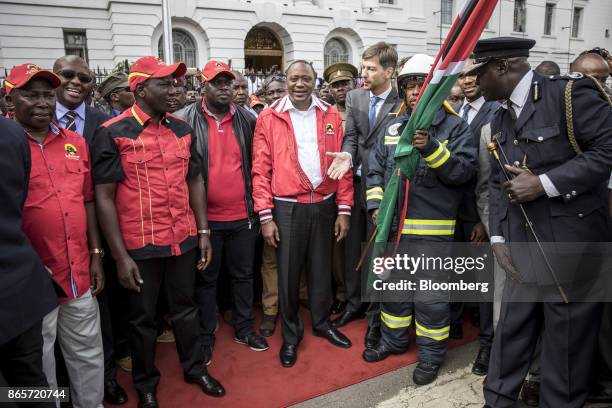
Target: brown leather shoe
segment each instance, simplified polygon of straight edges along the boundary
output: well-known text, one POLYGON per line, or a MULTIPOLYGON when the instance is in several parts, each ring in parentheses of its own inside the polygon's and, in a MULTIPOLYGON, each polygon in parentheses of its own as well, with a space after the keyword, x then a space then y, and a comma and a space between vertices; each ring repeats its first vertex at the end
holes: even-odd
POLYGON ((525 380, 521 392, 520 397, 526 405, 533 407, 538 407, 539 403, 540 383, 538 382, 525 380))
POLYGON ((276 324, 276 320, 277 316, 275 315, 265 315, 264 313, 262 321, 260 325, 260 332, 262 336, 267 337, 271 337, 273 334, 275 330, 276 324))

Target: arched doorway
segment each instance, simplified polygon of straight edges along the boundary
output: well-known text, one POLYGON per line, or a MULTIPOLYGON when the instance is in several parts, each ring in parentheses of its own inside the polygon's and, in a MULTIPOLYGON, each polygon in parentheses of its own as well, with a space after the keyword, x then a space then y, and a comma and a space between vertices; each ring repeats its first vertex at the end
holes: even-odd
POLYGON ((250 69, 259 74, 271 73, 275 66, 282 72, 284 68, 283 51, 283 47, 281 42, 274 32, 265 27, 254 27, 248 33, 245 39, 244 45, 245 61, 245 68, 250 69))
MULTIPOLYGON (((174 59, 177 62, 182 61, 189 67, 197 67, 197 48, 195 42, 192 37, 182 30, 172 30, 173 49, 174 59)), ((158 55, 160 59, 164 60, 163 39, 163 35, 159 38, 158 49, 158 55)))
POLYGON ((350 58, 349 49, 348 45, 340 38, 335 37, 328 40, 325 45, 324 50, 324 66, 326 67, 333 64, 341 62, 350 62, 350 58))

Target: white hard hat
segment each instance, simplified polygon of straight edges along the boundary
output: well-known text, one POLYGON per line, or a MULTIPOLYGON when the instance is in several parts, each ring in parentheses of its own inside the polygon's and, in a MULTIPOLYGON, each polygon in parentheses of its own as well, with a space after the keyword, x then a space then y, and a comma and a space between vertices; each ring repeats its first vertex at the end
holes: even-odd
POLYGON ((406 62, 398 76, 398 81, 404 76, 427 76, 435 59, 432 57, 425 54, 416 54, 406 62))

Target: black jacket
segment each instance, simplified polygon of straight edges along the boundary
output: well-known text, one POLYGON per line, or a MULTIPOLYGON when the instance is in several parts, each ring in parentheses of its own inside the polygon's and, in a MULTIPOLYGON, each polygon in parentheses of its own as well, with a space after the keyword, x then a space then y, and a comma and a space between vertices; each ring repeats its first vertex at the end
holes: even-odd
POLYGON ((85 124, 83 134, 82 136, 85 138, 89 146, 92 146, 93 137, 97 128, 112 117, 96 108, 87 105, 85 113, 85 124))
POLYGON ((41 321, 43 317, 57 306, 58 302, 51 278, 21 228, 23 207, 28 191, 28 183, 31 164, 29 147, 24 130, 17 123, 0 117, 0 201, 0 346, 19 335, 41 321))
MULTIPOLYGON (((252 195, 252 181, 251 176, 253 136, 256 120, 252 113, 240 106, 235 105, 236 110, 232 120, 235 135, 236 135, 241 152, 243 177, 245 184, 245 199, 249 222, 254 223, 258 221, 258 217, 255 216, 252 195)), ((202 158, 202 172, 205 188, 208 184, 208 123, 202 111, 200 103, 194 103, 174 113, 182 117, 193 129, 198 151, 202 158)))

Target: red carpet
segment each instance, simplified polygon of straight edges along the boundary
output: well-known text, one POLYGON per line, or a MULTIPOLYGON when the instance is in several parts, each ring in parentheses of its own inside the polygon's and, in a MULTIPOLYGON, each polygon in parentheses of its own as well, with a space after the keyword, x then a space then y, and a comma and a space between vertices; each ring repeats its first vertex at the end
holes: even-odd
MULTIPOLYGON (((311 335, 309 313, 302 308, 302 315, 305 319, 305 337, 299 348, 298 361, 294 367, 287 369, 280 366, 278 354, 282 342, 279 323, 274 336, 268 339, 271 348, 264 352, 256 352, 233 341, 233 329, 223 322, 218 332, 212 363, 209 367, 209 372, 224 385, 227 393, 225 397, 217 399, 204 395, 197 386, 184 383, 174 343, 158 344, 156 361, 162 377, 158 389, 158 398, 162 407, 230 407, 235 408, 284 407, 304 401, 397 369, 417 361, 414 345, 407 354, 390 357, 379 363, 367 363, 360 358, 364 348, 363 339, 367 324, 365 319, 352 323, 340 330, 352 340, 353 348, 341 349, 333 346, 323 339, 311 335)), ((130 375, 118 369, 118 380, 128 393, 130 402, 124 407, 137 407, 137 398, 130 375)), ((477 339, 478 329, 467 322, 464 326, 464 340, 451 341, 451 348, 477 339)))

